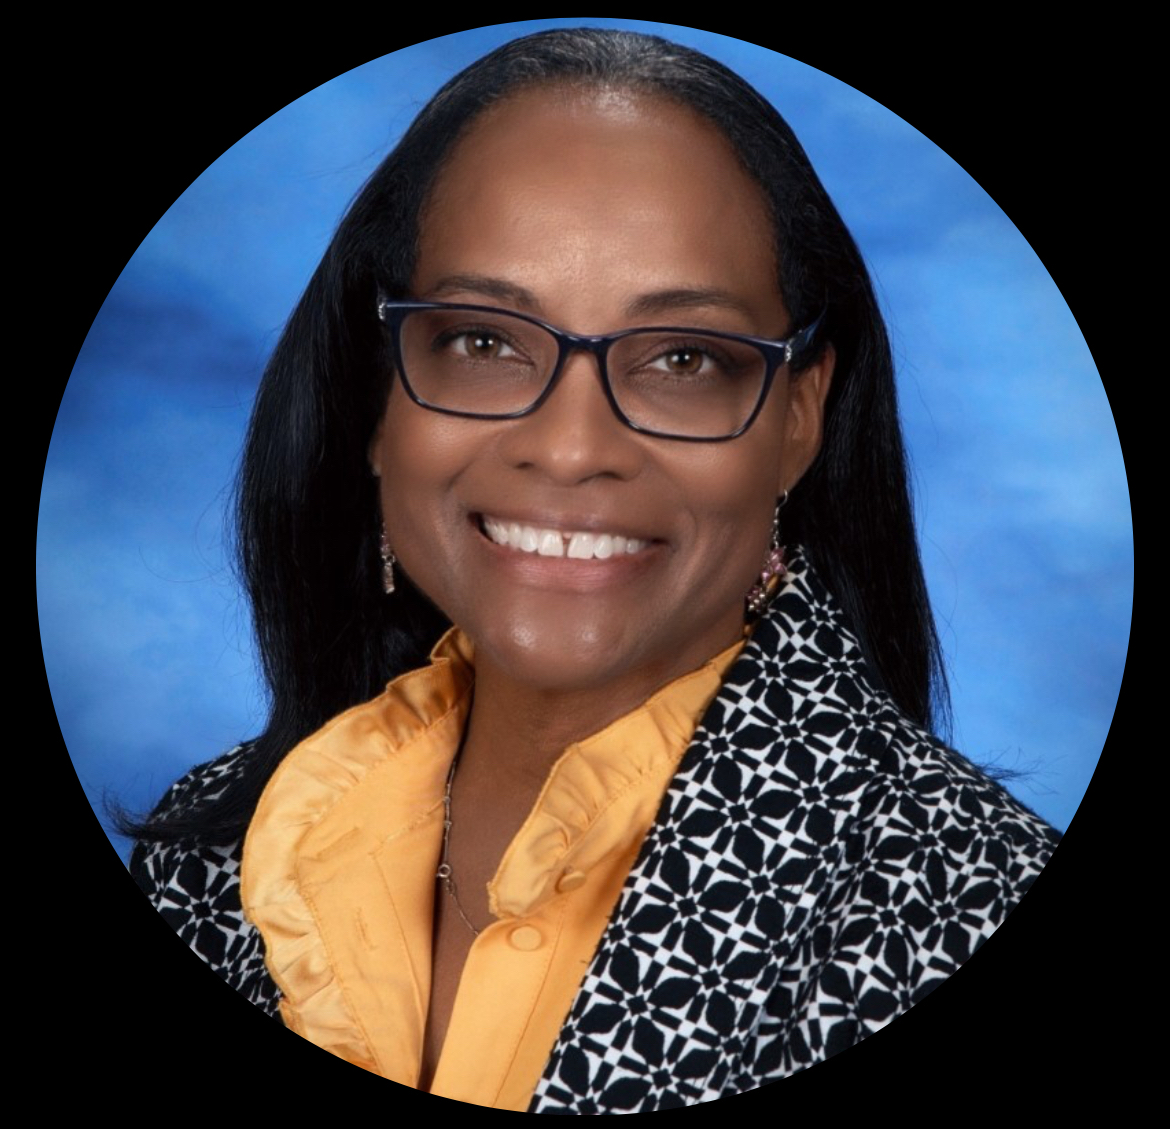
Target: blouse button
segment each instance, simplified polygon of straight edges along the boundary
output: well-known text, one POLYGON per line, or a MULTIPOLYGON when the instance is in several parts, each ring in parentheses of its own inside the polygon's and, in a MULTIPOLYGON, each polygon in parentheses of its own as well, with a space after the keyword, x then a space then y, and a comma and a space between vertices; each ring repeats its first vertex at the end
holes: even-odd
POLYGON ((581 871, 568 868, 558 880, 556 884, 556 888, 559 893, 567 893, 577 889, 584 885, 586 881, 586 875, 581 871))
POLYGON ((527 925, 514 928, 509 937, 510 943, 517 950, 528 952, 538 949, 543 944, 543 937, 537 928, 527 925))

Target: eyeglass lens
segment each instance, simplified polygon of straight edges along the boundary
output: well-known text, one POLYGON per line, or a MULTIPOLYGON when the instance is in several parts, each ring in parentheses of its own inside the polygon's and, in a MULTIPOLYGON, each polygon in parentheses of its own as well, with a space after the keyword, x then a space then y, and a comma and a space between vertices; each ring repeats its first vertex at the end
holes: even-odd
MULTIPOLYGON (((748 343, 688 330, 639 332, 618 338, 610 347, 606 364, 613 397, 629 422, 649 430, 688 437, 726 437, 740 429, 755 410, 766 375, 766 361, 761 351, 748 343)), ((402 321, 400 343, 406 377, 417 396, 434 407, 477 415, 509 415, 529 409, 546 389, 560 355, 557 339, 539 325, 507 315, 455 309, 413 310, 402 321)))

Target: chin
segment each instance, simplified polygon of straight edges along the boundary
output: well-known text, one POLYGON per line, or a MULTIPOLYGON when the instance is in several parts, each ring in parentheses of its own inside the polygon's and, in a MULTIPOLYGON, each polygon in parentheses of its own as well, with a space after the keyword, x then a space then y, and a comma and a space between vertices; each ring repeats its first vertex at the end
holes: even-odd
POLYGON ((487 632, 478 639, 469 631, 476 646, 477 664, 485 659, 509 680, 534 690, 554 693, 596 690, 619 681, 636 670, 645 656, 642 639, 629 639, 618 624, 608 631, 592 626, 570 626, 562 620, 531 625, 520 621, 511 621, 503 633, 487 632))

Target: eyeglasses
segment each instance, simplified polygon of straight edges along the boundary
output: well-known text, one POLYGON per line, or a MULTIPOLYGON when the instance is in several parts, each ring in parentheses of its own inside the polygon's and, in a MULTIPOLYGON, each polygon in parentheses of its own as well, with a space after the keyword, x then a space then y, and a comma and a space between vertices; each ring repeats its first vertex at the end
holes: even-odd
POLYGON ((416 404, 437 412, 469 418, 497 420, 521 418, 536 411, 550 396, 571 353, 584 350, 596 358, 603 387, 615 415, 634 431, 658 437, 690 441, 725 441, 743 434, 758 416, 778 368, 799 356, 811 342, 824 316, 782 341, 691 328, 641 327, 601 336, 573 335, 529 316, 484 306, 378 299, 377 314, 391 334, 395 366, 406 392, 416 404))

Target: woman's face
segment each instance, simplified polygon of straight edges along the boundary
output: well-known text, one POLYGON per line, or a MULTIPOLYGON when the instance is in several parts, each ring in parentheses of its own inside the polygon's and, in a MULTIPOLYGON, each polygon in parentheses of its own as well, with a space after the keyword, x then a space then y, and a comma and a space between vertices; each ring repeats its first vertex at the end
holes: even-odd
MULTIPOLYGON (((794 485, 817 451, 832 358, 793 379, 781 368, 759 417, 743 436, 721 443, 695 443, 644 436, 623 425, 608 404, 591 354, 572 355, 553 394, 534 414, 517 420, 486 421, 445 416, 416 406, 395 381, 370 451, 372 469, 381 477, 384 518, 390 543, 408 576, 474 641, 478 663, 534 688, 561 692, 636 687, 645 692, 697 666, 736 640, 742 632, 745 594, 756 580, 767 552, 775 498, 794 485), (539 540, 550 532, 616 535, 646 543, 642 549, 595 559, 542 555, 492 541, 484 522, 530 526, 539 540)), ((795 331, 777 288, 772 232, 764 199, 718 131, 688 110, 643 95, 562 90, 525 91, 484 114, 457 145, 423 214, 413 298, 517 309, 577 334, 603 334, 639 325, 692 326, 779 339, 795 331)))

